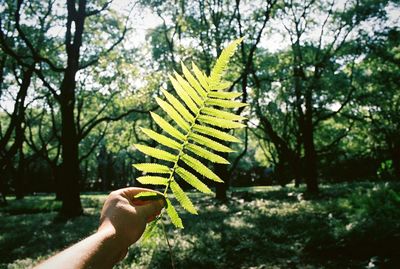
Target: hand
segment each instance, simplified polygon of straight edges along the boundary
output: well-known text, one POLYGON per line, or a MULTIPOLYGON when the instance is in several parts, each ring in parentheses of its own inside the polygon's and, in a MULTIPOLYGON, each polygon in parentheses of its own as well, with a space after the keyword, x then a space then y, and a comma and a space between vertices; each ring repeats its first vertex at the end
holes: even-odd
POLYGON ((161 211, 164 205, 164 200, 158 200, 142 201, 133 199, 134 196, 139 193, 145 191, 154 191, 148 189, 131 187, 117 190, 110 193, 105 202, 101 213, 100 224, 98 232, 106 232, 116 239, 126 254, 127 248, 134 243, 140 238, 144 231, 147 223, 154 219, 161 211))

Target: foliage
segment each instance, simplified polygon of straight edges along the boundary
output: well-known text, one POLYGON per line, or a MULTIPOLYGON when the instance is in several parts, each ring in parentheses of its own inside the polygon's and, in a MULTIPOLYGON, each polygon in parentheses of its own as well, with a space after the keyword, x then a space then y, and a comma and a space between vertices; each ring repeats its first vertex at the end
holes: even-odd
MULTIPOLYGON (((196 216, 177 208, 186 225, 183 231, 167 226, 175 251, 176 267, 181 268, 305 268, 365 268, 371 261, 379 268, 398 268, 400 261, 397 253, 390 254, 389 250, 396 251, 400 240, 398 235, 400 219, 399 208, 400 184, 389 183, 362 182, 349 184, 321 185, 321 198, 314 200, 305 200, 302 195, 302 189, 273 187, 232 188, 230 193, 231 199, 229 205, 219 204, 195 192, 187 192, 189 198, 204 209, 201 216, 196 216)), ((0 248, 5 251, 0 252, 0 268, 28 268, 95 231, 101 207, 106 195, 101 194, 89 195, 84 194, 81 198, 87 214, 66 222, 53 222, 55 214, 51 206, 59 203, 54 200, 54 196, 30 196, 24 201, 10 200, 10 208, 16 203, 21 207, 30 208, 31 204, 38 205, 44 202, 48 202, 48 209, 32 214, 6 212, 0 209, 0 248)), ((169 254, 161 232, 156 230, 154 237, 130 248, 127 257, 115 268, 169 268, 169 254)))
MULTIPOLYGON (((156 98, 157 103, 172 120, 177 127, 173 126, 156 113, 151 113, 154 120, 169 137, 146 128, 142 128, 142 131, 159 145, 163 145, 165 149, 136 144, 136 148, 143 153, 158 160, 167 161, 169 165, 150 163, 133 164, 135 168, 147 174, 136 179, 141 183, 145 184, 165 186, 164 195, 166 196, 169 188, 178 202, 190 213, 197 214, 196 208, 178 183, 178 176, 202 193, 213 193, 199 178, 184 167, 189 167, 197 173, 213 181, 222 182, 219 176, 198 160, 198 156, 213 163, 228 164, 227 160, 219 155, 210 151, 225 152, 232 152, 233 150, 223 144, 224 141, 238 142, 237 138, 220 129, 236 129, 246 126, 238 122, 244 118, 235 114, 215 108, 235 108, 245 106, 246 104, 231 100, 241 94, 226 91, 229 87, 229 83, 221 81, 222 74, 227 68, 229 61, 237 47, 241 43, 243 38, 240 38, 229 44, 222 52, 215 64, 208 78, 203 73, 194 63, 192 63, 194 76, 182 62, 182 69, 185 79, 175 72, 175 77, 170 76, 170 80, 181 102, 165 89, 161 89, 167 101, 156 98), (163 176, 146 175, 148 174, 167 174, 163 176), (216 142, 217 139, 223 142, 216 142), (197 156, 193 157, 189 153, 197 156)), ((179 228, 183 228, 182 221, 170 200, 166 197, 166 211, 174 225, 179 228)))

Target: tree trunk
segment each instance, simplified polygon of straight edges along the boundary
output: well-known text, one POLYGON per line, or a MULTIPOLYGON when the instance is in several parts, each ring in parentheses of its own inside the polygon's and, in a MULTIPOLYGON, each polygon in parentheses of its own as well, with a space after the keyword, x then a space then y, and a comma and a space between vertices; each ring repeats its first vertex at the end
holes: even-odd
POLYGON ((229 187, 229 180, 230 182, 228 167, 226 164, 215 164, 214 168, 217 174, 224 182, 222 183, 217 183, 216 188, 216 199, 221 202, 227 202, 228 198, 227 197, 227 191, 229 187))
POLYGON ((15 180, 15 191, 16 199, 18 199, 19 200, 24 198, 25 194, 24 186, 25 174, 25 158, 22 147, 22 143, 21 142, 21 147, 19 150, 19 158, 18 163, 15 180))
POLYGON ((396 146, 395 146, 392 152, 392 159, 395 176, 396 179, 400 180, 400 144, 396 146))
POLYGON ((304 124, 303 129, 302 127, 303 133, 304 157, 305 161, 305 168, 304 175, 306 183, 307 188, 307 192, 312 195, 319 193, 317 174, 317 165, 316 152, 314 143, 314 139, 313 135, 314 135, 313 125, 312 110, 311 89, 308 89, 308 91, 306 94, 306 108, 304 124))
POLYGON ((74 120, 75 92, 75 75, 76 73, 67 69, 64 79, 61 86, 61 100, 60 105, 62 117, 62 131, 61 135, 62 153, 62 163, 61 170, 62 172, 60 177, 62 189, 62 206, 60 214, 66 217, 72 217, 80 215, 84 212, 83 211, 80 199, 79 178, 80 173, 79 170, 79 162, 78 139, 74 120))

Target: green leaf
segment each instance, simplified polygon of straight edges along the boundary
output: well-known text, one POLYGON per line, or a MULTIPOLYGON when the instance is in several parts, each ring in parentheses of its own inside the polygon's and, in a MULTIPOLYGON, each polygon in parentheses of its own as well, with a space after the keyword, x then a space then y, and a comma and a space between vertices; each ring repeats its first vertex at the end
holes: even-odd
POLYGON ((155 235, 158 228, 157 224, 160 218, 158 216, 156 219, 151 222, 147 224, 146 228, 142 236, 141 237, 141 242, 144 242, 151 238, 155 235))
POLYGON ((225 70, 228 64, 230 59, 234 53, 237 48, 238 45, 242 42, 243 38, 244 37, 237 39, 232 42, 225 48, 224 49, 219 56, 211 72, 210 77, 211 82, 215 85, 219 83, 222 74, 225 70))
POLYGON ((201 147, 197 145, 192 144, 188 144, 185 148, 186 149, 201 157, 206 159, 212 162, 217 163, 225 164, 229 164, 229 162, 224 158, 201 147))
POLYGON ((219 82, 218 84, 214 85, 213 84, 213 89, 211 90, 216 91, 221 91, 229 89, 232 85, 232 83, 230 82, 219 82))
POLYGON ((164 185, 164 186, 168 185, 168 179, 163 177, 155 176, 142 176, 135 179, 142 184, 149 185, 164 185))
POLYGON ((188 197, 178 184, 176 181, 172 181, 170 184, 171 189, 175 197, 182 206, 185 209, 189 212, 193 214, 198 214, 196 209, 189 198, 188 197))
POLYGON ((171 94, 170 93, 163 89, 161 89, 163 93, 167 99, 172 105, 180 114, 185 120, 191 123, 195 122, 194 121, 194 116, 182 105, 180 101, 171 94))
POLYGON ((185 131, 189 131, 190 127, 190 126, 180 115, 170 104, 164 101, 157 97, 156 96, 156 101, 163 110, 174 120, 179 127, 180 127, 185 131))
POLYGON ((189 137, 192 140, 197 143, 207 147, 216 151, 225 152, 235 152, 232 149, 222 144, 204 136, 195 133, 191 133, 189 137))
POLYGON ((247 106, 248 104, 235 101, 218 99, 212 98, 208 98, 206 102, 206 105, 211 105, 218 106, 224 108, 237 108, 247 106))
POLYGON ((177 160, 177 156, 174 156, 174 155, 163 150, 162 150, 147 146, 138 144, 134 144, 134 145, 138 150, 147 155, 155 158, 172 162, 174 162, 177 160))
POLYGON ((238 97, 242 95, 242 93, 236 92, 225 92, 217 91, 213 91, 208 94, 208 97, 216 98, 227 99, 233 99, 238 97))
POLYGON ((232 135, 231 135, 227 133, 208 126, 198 125, 200 124, 196 124, 193 126, 193 130, 200 133, 214 137, 223 141, 227 141, 237 143, 241 143, 241 141, 232 135))
POLYGON ((172 139, 169 138, 163 135, 157 133, 149 129, 145 128, 140 128, 144 133, 152 139, 161 144, 168 147, 173 149, 180 150, 181 148, 181 144, 172 139))
POLYGON ((199 109, 188 94, 182 87, 176 79, 169 75, 169 78, 174 88, 178 95, 192 112, 196 115, 198 113, 199 109))
POLYGON ((154 173, 167 174, 171 173, 171 169, 168 167, 164 165, 152 163, 141 163, 137 164, 133 164, 133 166, 138 170, 147 173, 154 173))
POLYGON ((198 106, 202 106, 204 102, 203 101, 203 100, 191 86, 184 78, 177 73, 175 71, 175 77, 182 87, 188 94, 192 99, 198 106))
POLYGON ((221 110, 213 108, 206 107, 202 109, 201 112, 205 114, 219 118, 230 120, 242 120, 246 119, 245 117, 221 110))
POLYGON ((245 127, 246 125, 233 121, 222 119, 217 118, 215 117, 203 115, 201 115, 196 118, 201 122, 219 127, 228 129, 241 128, 245 127))
POLYGON ((209 84, 208 86, 207 78, 199 68, 192 62, 192 68, 195 75, 197 79, 205 90, 208 92, 209 92, 210 88, 209 84))
POLYGON ((178 214, 176 210, 169 199, 166 199, 167 206, 166 207, 166 211, 171 220, 175 227, 180 228, 184 228, 182 221, 178 214))
POLYGON ((185 136, 179 131, 161 117, 157 114, 153 112, 150 112, 151 116, 154 120, 160 127, 162 129, 168 134, 172 137, 176 138, 181 141, 183 141, 185 140, 185 136))
POLYGON ((193 174, 190 172, 184 169, 185 168, 178 167, 175 171, 179 176, 192 186, 201 192, 206 193, 208 194, 213 193, 210 189, 193 174))
POLYGON ((164 200, 165 202, 165 197, 161 194, 156 192, 150 191, 144 191, 135 195, 133 198, 136 199, 143 201, 158 200, 164 200))
POLYGON ((181 157, 182 161, 186 163, 188 165, 194 170, 198 172, 200 174, 214 181, 219 182, 223 182, 218 175, 217 175, 213 172, 207 167, 199 161, 189 155, 185 154, 184 153, 181 157))
POLYGON ((190 84, 203 99, 207 97, 207 93, 203 88, 199 82, 198 82, 185 65, 181 61, 181 65, 183 73, 186 79, 190 84))

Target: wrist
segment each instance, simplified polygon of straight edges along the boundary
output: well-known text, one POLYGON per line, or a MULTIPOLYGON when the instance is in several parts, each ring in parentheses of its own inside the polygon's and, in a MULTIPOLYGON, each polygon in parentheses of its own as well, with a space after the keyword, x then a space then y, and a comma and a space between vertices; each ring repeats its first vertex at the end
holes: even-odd
POLYGON ((99 236, 102 243, 101 243, 104 248, 108 250, 108 255, 113 257, 114 262, 118 262, 124 258, 127 252, 129 245, 119 236, 118 235, 113 227, 103 227, 96 232, 95 235, 99 236))

